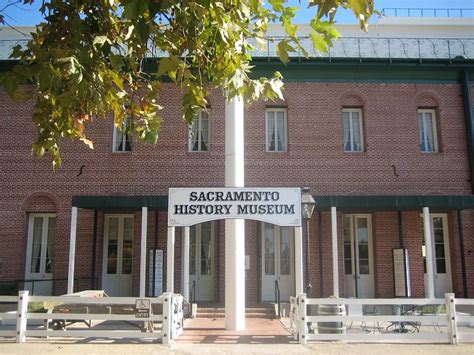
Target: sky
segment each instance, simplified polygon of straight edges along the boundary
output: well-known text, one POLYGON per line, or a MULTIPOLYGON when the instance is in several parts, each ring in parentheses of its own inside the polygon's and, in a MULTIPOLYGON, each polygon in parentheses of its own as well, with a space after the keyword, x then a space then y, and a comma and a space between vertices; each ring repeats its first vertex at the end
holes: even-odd
MULTIPOLYGON (((376 9, 380 11, 384 8, 431 8, 444 9, 448 8, 453 9, 459 8, 468 9, 474 9, 474 0, 384 0, 375 0, 376 9)), ((21 26, 38 24, 41 20, 41 16, 39 9, 43 0, 35 0, 34 5, 16 5, 8 7, 5 20, 11 25, 16 26, 21 26)), ((300 5, 300 0, 290 0, 289 5, 301 7, 294 22, 297 23, 308 23, 314 14, 315 10, 306 8, 306 1, 302 0, 300 5)), ((338 10, 338 15, 336 19, 338 23, 356 23, 356 20, 350 11, 346 11, 338 10)), ((16 0, 0 0, 0 10, 11 2, 16 2, 16 0)), ((474 10, 470 10, 468 17, 474 17, 474 10)))

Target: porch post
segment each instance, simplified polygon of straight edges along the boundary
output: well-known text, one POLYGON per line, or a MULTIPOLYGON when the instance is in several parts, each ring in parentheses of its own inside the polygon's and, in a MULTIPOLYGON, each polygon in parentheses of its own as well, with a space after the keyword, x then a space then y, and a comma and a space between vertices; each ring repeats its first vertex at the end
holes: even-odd
POLYGON ((427 286, 427 294, 424 296, 428 298, 435 298, 434 277, 434 271, 433 248, 433 243, 431 229, 431 222, 429 208, 427 207, 423 207, 423 216, 424 230, 425 246, 426 260, 427 286))
POLYGON ((167 246, 167 285, 166 292, 173 294, 174 292, 174 257, 175 235, 175 227, 168 227, 167 246))
POLYGON ((189 262, 190 240, 190 227, 186 227, 184 228, 183 249, 183 267, 182 265, 183 273, 183 285, 182 289, 183 297, 187 300, 189 301, 189 262))
POLYGON ((332 233, 332 257, 333 279, 333 296, 339 298, 339 285, 338 262, 338 248, 337 225, 337 212, 336 207, 331 207, 331 211, 332 233))
POLYGON ((74 287, 74 278, 75 256, 76 239, 77 231, 77 218, 78 208, 73 205, 71 212, 71 218, 70 241, 69 255, 68 274, 68 279, 67 292, 68 294, 73 293, 74 287))
POLYGON ((299 295, 304 293, 303 276, 303 264, 302 231, 302 226, 298 227, 295 227, 295 287, 295 295, 299 295))
MULTIPOLYGON (((225 319, 226 329, 231 330, 245 330, 245 222, 243 219, 225 220, 225 319)), ((229 101, 226 98, 225 113, 225 187, 244 187, 244 109, 242 97, 236 97, 229 101)))
POLYGON ((141 235, 140 263, 140 297, 145 297, 146 273, 146 249, 147 227, 147 221, 148 211, 147 207, 142 207, 141 235))

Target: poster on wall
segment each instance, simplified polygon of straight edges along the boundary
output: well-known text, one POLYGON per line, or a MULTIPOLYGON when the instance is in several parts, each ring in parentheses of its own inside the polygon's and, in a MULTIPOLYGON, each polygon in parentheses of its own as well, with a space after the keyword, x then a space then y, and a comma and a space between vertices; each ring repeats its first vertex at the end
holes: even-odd
POLYGON ((160 296, 163 292, 163 249, 153 249, 149 251, 149 293, 152 297, 156 297, 160 296))
POLYGON ((411 297, 410 277, 409 266, 408 250, 404 248, 393 249, 393 259, 394 281, 394 289, 395 297, 411 297))

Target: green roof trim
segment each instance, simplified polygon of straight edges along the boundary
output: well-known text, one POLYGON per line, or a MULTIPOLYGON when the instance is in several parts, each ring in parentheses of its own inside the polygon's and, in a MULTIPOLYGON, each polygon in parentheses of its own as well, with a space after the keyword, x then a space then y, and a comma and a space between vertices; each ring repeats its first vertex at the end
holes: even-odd
POLYGON ((106 211, 125 210, 139 210, 143 207, 147 207, 151 210, 159 210, 166 211, 168 208, 168 196, 73 196, 72 201, 72 206, 85 209, 106 211))
POLYGON ((448 61, 408 61, 366 60, 361 62, 354 60, 339 60, 334 61, 308 60, 299 62, 294 60, 285 65, 277 61, 263 61, 253 60, 251 78, 257 78, 263 76, 270 77, 276 70, 282 74, 284 82, 349 82, 390 83, 456 83, 460 82, 462 72, 465 68, 470 75, 474 74, 474 63, 470 61, 449 63, 448 61))
MULTIPOLYGON (((339 210, 344 211, 420 211, 424 207, 428 207, 434 211, 445 211, 474 209, 474 195, 456 196, 418 196, 414 195, 406 196, 346 196, 332 195, 330 196, 314 196, 316 203, 316 210, 330 210, 331 207, 335 207, 339 210)), ((139 210, 143 207, 147 207, 151 210, 157 210, 166 211, 168 208, 168 196, 73 196, 71 205, 79 208, 104 211, 112 211, 139 210)))
POLYGON ((340 210, 351 211, 421 211, 423 207, 428 207, 434 211, 445 211, 474 209, 474 196, 467 195, 465 196, 448 196, 444 195, 440 196, 412 196, 315 196, 316 206, 316 210, 330 210, 331 207, 335 207, 340 210))
MULTIPOLYGON (((285 82, 357 82, 380 83, 460 83, 463 70, 467 70, 470 77, 474 76, 474 60, 422 59, 423 60, 409 59, 368 58, 334 58, 330 60, 326 58, 320 58, 302 59, 294 58, 286 65, 275 58, 253 58, 252 62, 253 68, 250 76, 255 79, 263 76, 271 77, 275 71, 281 72, 285 82)), ((144 61, 144 70, 149 73, 157 73, 157 58, 149 58, 144 61)), ((0 60, 0 72, 11 70, 18 61, 10 60, 0 60)), ((163 77, 163 81, 167 82, 170 80, 163 77)))

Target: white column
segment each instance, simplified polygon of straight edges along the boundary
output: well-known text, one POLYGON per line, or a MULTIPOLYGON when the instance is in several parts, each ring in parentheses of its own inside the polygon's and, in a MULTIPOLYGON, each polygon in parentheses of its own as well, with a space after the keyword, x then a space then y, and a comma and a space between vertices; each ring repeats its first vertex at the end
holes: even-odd
POLYGON ((189 226, 184 228, 183 249, 183 263, 182 267, 183 271, 183 278, 182 293, 184 298, 189 301, 189 269, 190 235, 190 230, 189 226))
MULTIPOLYGON (((231 330, 245 330, 245 220, 225 220, 225 309, 226 329, 231 330)), ((228 102, 226 100, 225 113, 225 187, 244 187, 244 105, 241 97, 237 97, 228 102)))
POLYGON ((332 257, 333 279, 333 296, 339 297, 339 284, 338 261, 338 247, 337 224, 337 212, 336 207, 331 207, 331 213, 332 235, 332 257))
POLYGON ((168 227, 167 246, 167 285, 166 292, 173 294, 174 292, 174 258, 175 236, 175 227, 168 227))
POLYGON ((145 297, 146 283, 146 250, 147 228, 147 223, 148 211, 147 207, 142 207, 141 235, 140 263, 140 297, 145 297))
POLYGON ((428 207, 423 207, 423 212, 424 234, 425 243, 426 263, 427 285, 428 286, 424 288, 427 290, 426 298, 435 298, 434 277, 434 261, 433 254, 434 247, 432 238, 431 227, 431 221, 429 209, 428 207))
POLYGON ((302 230, 302 226, 298 227, 295 227, 295 287, 295 296, 304 293, 303 274, 303 251, 302 230))
POLYGON ((75 257, 76 238, 77 232, 77 220, 78 208, 73 206, 71 212, 71 221, 70 238, 69 257, 68 274, 68 278, 67 293, 69 294, 74 292, 74 279, 75 257))

